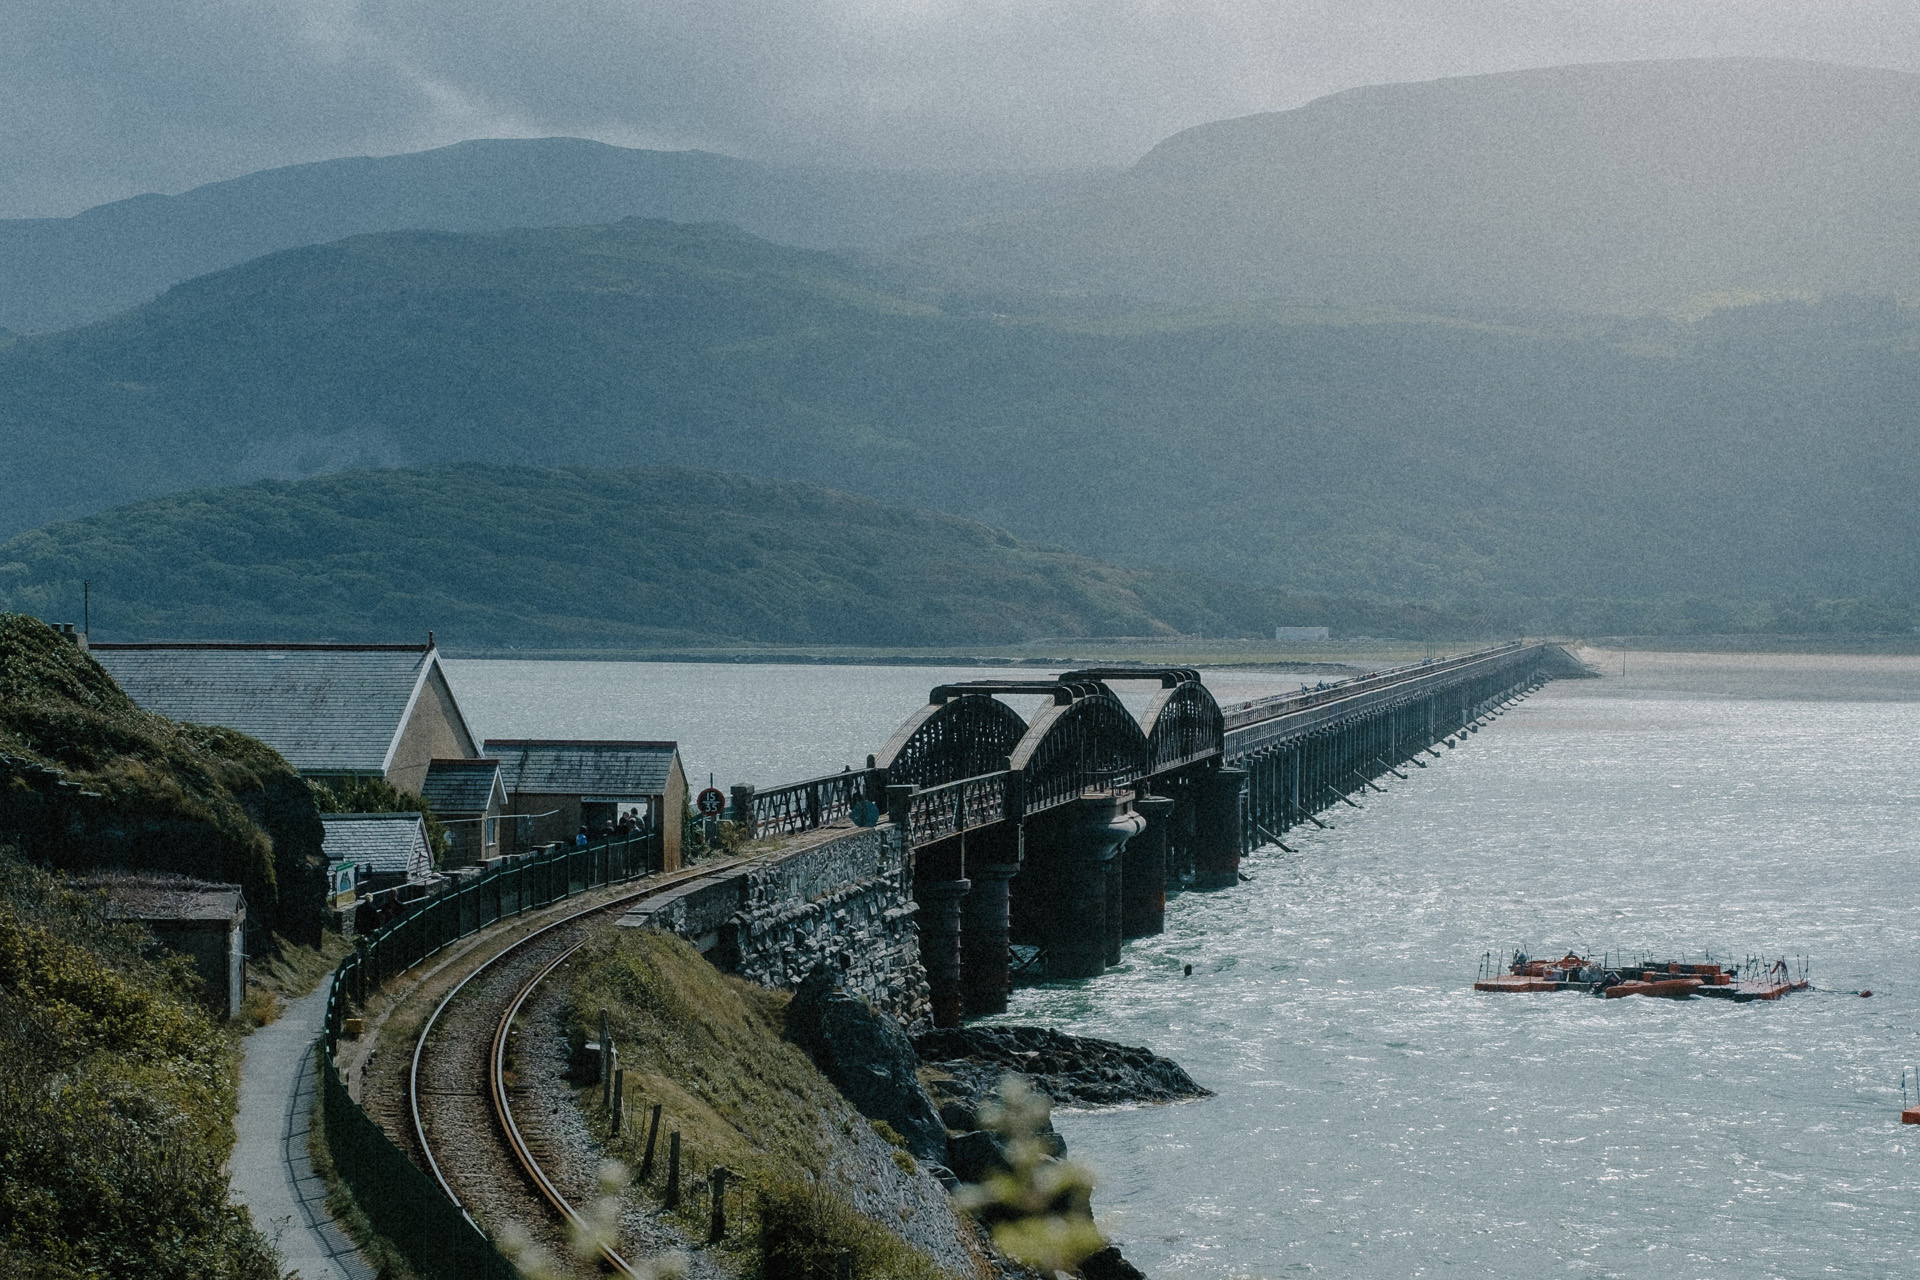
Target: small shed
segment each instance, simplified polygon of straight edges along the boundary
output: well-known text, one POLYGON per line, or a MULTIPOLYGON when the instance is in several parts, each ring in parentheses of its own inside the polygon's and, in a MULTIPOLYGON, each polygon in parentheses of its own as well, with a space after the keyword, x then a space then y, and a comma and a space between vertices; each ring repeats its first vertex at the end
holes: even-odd
POLYGON ((498 759, 484 758, 435 759, 430 762, 421 793, 449 834, 450 845, 444 861, 449 867, 487 862, 506 853, 518 852, 510 838, 503 848, 500 820, 507 800, 498 759))
POLYGON ((350 861, 358 866, 361 887, 374 890, 412 882, 424 882, 432 877, 434 868, 423 815, 416 813, 321 814, 324 833, 323 850, 330 865, 350 861))
POLYGON ((104 892, 109 917, 143 922, 162 946, 188 956, 205 984, 205 1000, 228 1019, 239 1015, 245 990, 245 902, 239 885, 206 882, 162 872, 93 877, 83 883, 104 892))
POLYGON ((487 740, 483 755, 499 760, 509 814, 521 816, 531 844, 571 841, 583 826, 591 835, 611 829, 622 815, 638 810, 646 827, 657 834, 662 869, 678 869, 682 855, 682 818, 687 804, 687 784, 676 742, 605 740, 487 740))

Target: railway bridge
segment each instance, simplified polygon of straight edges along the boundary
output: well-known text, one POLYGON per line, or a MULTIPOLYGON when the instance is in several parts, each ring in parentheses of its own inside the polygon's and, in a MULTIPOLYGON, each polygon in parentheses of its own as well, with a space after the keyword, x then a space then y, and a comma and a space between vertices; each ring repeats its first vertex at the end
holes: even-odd
POLYGON ((1028 972, 1053 979, 1094 976, 1119 959, 1123 939, 1161 932, 1168 889, 1218 889, 1238 882, 1242 854, 1283 834, 1456 735, 1472 731, 1502 705, 1554 677, 1583 671, 1558 645, 1516 643, 1222 709, 1193 668, 1092 667, 1048 677, 939 685, 866 766, 767 790, 736 786, 730 812, 756 836, 769 836, 884 815, 902 835, 918 911, 919 936, 936 1026, 1005 1010, 1014 973, 1014 947, 1022 946, 1028 972), (1113 690, 1128 681, 1156 686, 1137 717, 1113 690), (1009 696, 1043 700, 1029 720, 1003 700, 1009 696))

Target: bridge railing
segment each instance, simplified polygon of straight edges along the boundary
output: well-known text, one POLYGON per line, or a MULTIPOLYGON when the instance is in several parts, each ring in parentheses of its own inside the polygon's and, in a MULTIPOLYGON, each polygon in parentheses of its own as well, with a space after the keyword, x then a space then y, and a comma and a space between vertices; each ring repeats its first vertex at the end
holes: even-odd
POLYGON ((519 1280, 520 1274, 478 1227, 352 1097, 336 1056, 349 1008, 361 1004, 385 982, 415 967, 449 944, 500 921, 604 885, 621 883, 657 870, 659 842, 649 833, 506 859, 456 889, 422 901, 357 942, 356 950, 335 969, 319 1046, 320 1093, 327 1147, 334 1166, 377 1232, 393 1242, 425 1280, 519 1280))
POLYGON ((920 846, 1019 816, 1018 775, 1008 771, 999 771, 924 789, 916 789, 904 796, 904 814, 895 812, 893 821, 905 827, 911 845, 920 846))
POLYGON ((1379 675, 1392 678, 1349 682, 1331 690, 1316 691, 1312 700, 1265 700, 1265 709, 1255 718, 1229 723, 1224 737, 1228 762, 1304 733, 1421 698, 1490 674, 1533 663, 1552 646, 1544 644, 1513 644, 1436 663, 1400 668, 1379 675))
MULTIPOLYGON (((906 828, 911 844, 923 845, 950 835, 1069 802, 1091 787, 1133 784, 1141 775, 1138 770, 1096 769, 1089 763, 1082 769, 1059 771, 1028 782, 1015 772, 992 772, 921 790, 889 787, 885 768, 850 769, 774 788, 736 787, 730 816, 749 822, 755 836, 792 835, 850 819, 857 805, 869 802, 890 810, 893 820, 906 828), (894 792, 906 792, 904 802, 887 799, 894 792)), ((1241 736, 1252 726, 1359 697, 1426 686, 1471 667, 1507 658, 1526 648, 1520 641, 1442 660, 1399 667, 1344 682, 1327 689, 1277 695, 1248 702, 1223 712, 1225 736, 1241 736)), ((1212 746, 1163 761, 1155 772, 1165 773, 1221 752, 1212 746)))
POLYGON ((1360 694, 1386 688, 1413 679, 1448 673, 1523 648, 1523 642, 1516 641, 1508 644, 1436 661, 1392 668, 1341 682, 1328 688, 1274 695, 1245 702, 1236 707, 1223 709, 1227 729, 1231 730, 1360 694))
POLYGON ((852 817, 854 806, 868 802, 882 807, 885 802, 884 770, 872 769, 848 769, 836 774, 830 774, 767 790, 741 788, 754 835, 761 837, 795 833, 815 829, 852 817))

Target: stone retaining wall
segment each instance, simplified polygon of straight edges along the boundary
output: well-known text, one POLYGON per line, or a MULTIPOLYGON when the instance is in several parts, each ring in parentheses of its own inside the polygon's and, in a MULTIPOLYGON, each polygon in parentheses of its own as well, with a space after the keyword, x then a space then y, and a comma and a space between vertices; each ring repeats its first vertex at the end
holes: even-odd
POLYGON ((930 1024, 929 994, 920 956, 915 904, 911 895, 911 864, 903 849, 898 827, 885 824, 874 828, 839 827, 807 833, 748 865, 689 883, 641 904, 620 920, 623 927, 661 927, 692 942, 720 968, 767 987, 794 987, 822 963, 834 966, 844 987, 914 1030, 930 1024))

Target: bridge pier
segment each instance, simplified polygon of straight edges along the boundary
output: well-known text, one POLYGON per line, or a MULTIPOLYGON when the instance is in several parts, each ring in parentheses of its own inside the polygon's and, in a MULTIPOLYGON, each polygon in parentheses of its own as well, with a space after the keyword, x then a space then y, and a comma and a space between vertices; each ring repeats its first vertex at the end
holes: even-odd
POLYGON ((1194 787, 1188 779, 1176 778, 1174 784, 1174 808, 1167 819, 1167 863, 1166 888, 1172 892, 1180 892, 1192 882, 1194 871, 1195 817, 1194 787))
POLYGON ((1194 781, 1194 888, 1215 889, 1237 884, 1244 839, 1241 795, 1247 776, 1247 770, 1236 768, 1219 768, 1199 775, 1194 781))
POLYGON ((1109 934, 1118 934, 1119 920, 1109 909, 1111 871, 1124 843, 1146 825, 1143 818, 1127 810, 1128 793, 1104 792, 1087 795, 1062 807, 1028 831, 1027 865, 1017 883, 1015 909, 1026 925, 1023 931, 1044 949, 1046 975, 1050 980, 1095 977, 1104 972, 1114 951, 1109 934))
MULTIPOLYGON (((1134 836, 1129 835, 1104 862, 1105 900, 1103 916, 1104 964, 1109 967, 1119 963, 1124 944, 1123 916, 1124 912, 1124 890, 1125 848, 1134 836)), ((1125 816, 1144 826, 1144 820, 1131 810, 1129 801, 1125 816)))
POLYGON ((1167 894, 1185 886, 1212 890, 1236 884, 1248 849, 1305 821, 1327 828, 1314 814, 1365 794, 1439 740, 1453 746, 1520 695, 1558 673, 1550 646, 1515 644, 1258 700, 1224 712, 1193 668, 1088 668, 1045 679, 993 679, 938 686, 867 767, 736 800, 758 826, 778 830, 808 829, 860 813, 884 789, 888 814, 914 852, 925 970, 940 1024, 1002 1011, 1008 999, 1011 942, 1040 946, 1049 978, 1095 976, 1119 958, 1124 939, 1162 931, 1167 894), (1113 694, 1110 683, 1150 679, 1161 686, 1137 717, 1113 694), (1046 700, 1029 724, 1000 698, 1039 694, 1046 700))
POLYGON ((966 868, 972 887, 963 903, 961 927, 961 984, 966 1017, 976 1017, 1005 1012, 1011 988, 1010 941, 1011 882, 1021 869, 1022 837, 1019 825, 1011 821, 966 834, 966 868))
POLYGON ((1175 807, 1175 800, 1141 793, 1136 797, 1133 808, 1145 823, 1141 831, 1127 842, 1123 854, 1124 866, 1122 884, 1121 933, 1126 939, 1163 933, 1167 884, 1169 877, 1168 849, 1169 819, 1175 807))
POLYGON ((964 1019, 964 998, 962 986, 961 931, 962 904, 972 886, 968 879, 919 881, 914 885, 922 963, 927 979, 934 1026, 958 1027, 964 1019))

